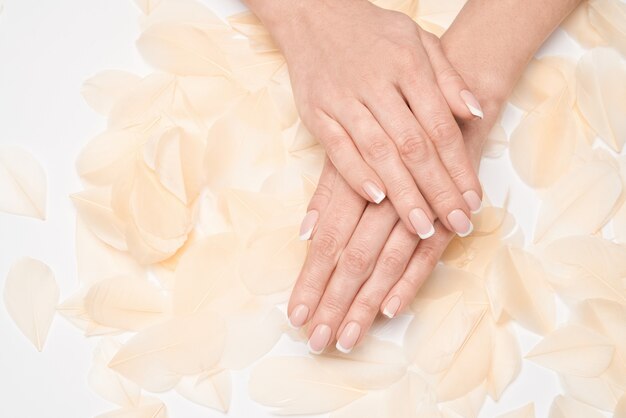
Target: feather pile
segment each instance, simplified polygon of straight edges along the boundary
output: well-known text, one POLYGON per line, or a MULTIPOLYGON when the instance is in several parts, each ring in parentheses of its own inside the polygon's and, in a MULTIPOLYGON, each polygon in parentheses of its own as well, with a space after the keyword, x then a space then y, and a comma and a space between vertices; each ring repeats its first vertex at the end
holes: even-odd
MULTIPOLYGON (((589 50, 578 62, 556 57, 537 58, 529 66, 510 100, 525 113, 509 140, 499 124, 490 135, 487 157, 509 156, 518 176, 541 196, 542 203, 530 245, 525 246, 513 215, 503 208, 486 207, 475 218, 472 236, 454 239, 409 309, 414 316, 400 345, 370 335, 348 355, 331 349, 321 356, 266 356, 283 334, 302 342, 305 334, 287 328, 284 314, 274 306, 286 302, 308 247, 298 239, 298 227, 321 170, 324 152, 298 120, 284 60, 260 22, 250 13, 235 14, 226 23, 194 0, 135 0, 142 13, 138 52, 157 71, 144 77, 121 71, 105 71, 84 82, 82 93, 89 106, 108 118, 108 128, 85 145, 75 165, 85 189, 70 196, 77 212, 76 241, 79 288, 60 305, 52 271, 41 262, 26 258, 15 263, 6 281, 4 300, 12 319, 37 348, 42 350, 55 309, 90 337, 99 338, 88 379, 91 388, 115 407, 98 418, 166 418, 167 410, 157 393, 173 390, 193 403, 228 413, 231 401, 231 371, 252 367, 248 395, 280 415, 330 413, 331 418, 363 417, 396 418, 477 417, 487 397, 497 401, 519 374, 524 358, 558 373, 565 393, 554 399, 550 418, 603 416, 600 410, 626 417, 626 160, 620 156, 626 137, 626 51, 626 4, 617 0, 591 0, 580 5, 563 27, 589 50), (530 352, 520 353, 513 322, 544 338, 530 352), (556 322, 557 296, 572 309, 566 323, 556 322)), ((22 150, 0 148, 0 211, 45 218, 45 175, 36 161, 22 150)), ((464 1, 375 0, 379 6, 406 12, 424 27, 439 34, 449 27, 464 1)), ((536 409, 532 403, 500 416, 505 418, 534 418, 536 409)))

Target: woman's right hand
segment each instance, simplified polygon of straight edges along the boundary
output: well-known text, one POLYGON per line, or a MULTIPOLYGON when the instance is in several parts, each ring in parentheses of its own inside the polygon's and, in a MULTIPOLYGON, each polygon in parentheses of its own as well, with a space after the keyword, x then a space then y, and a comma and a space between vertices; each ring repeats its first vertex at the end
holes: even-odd
POLYGON ((437 217, 446 228, 462 236, 469 234, 472 228, 470 215, 481 207, 482 190, 475 171, 466 153, 463 138, 454 116, 466 121, 483 116, 480 106, 460 76, 444 55, 437 37, 420 29, 412 19, 401 13, 380 8, 365 0, 291 0, 284 13, 279 12, 282 1, 262 2, 268 12, 260 15, 286 58, 298 110, 304 124, 322 144, 334 166, 354 191, 371 202, 378 203, 387 195, 407 229, 425 239, 434 233, 433 223, 437 217))

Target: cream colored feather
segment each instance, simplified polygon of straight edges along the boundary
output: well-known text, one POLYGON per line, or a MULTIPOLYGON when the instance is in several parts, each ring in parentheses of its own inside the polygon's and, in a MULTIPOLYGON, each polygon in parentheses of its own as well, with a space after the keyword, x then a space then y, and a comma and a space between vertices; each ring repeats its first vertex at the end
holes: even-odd
POLYGON ((255 366, 251 373, 249 381, 249 393, 253 400, 267 406, 276 408, 273 413, 281 415, 304 414, 319 414, 331 411, 346 405, 366 394, 367 392, 355 388, 351 385, 345 383, 338 374, 334 374, 319 366, 318 362, 313 359, 305 357, 270 357, 263 360, 255 366))
POLYGON ((526 358, 538 364, 564 374, 585 377, 595 377, 604 372, 612 361, 615 349, 610 340, 598 333, 587 328, 572 324, 558 329, 547 336, 527 354, 526 358))
POLYGON ((604 415, 597 410, 583 403, 571 398, 560 395, 554 398, 554 399, 549 412, 549 418, 602 418, 604 415))
MULTIPOLYGON (((607 41, 605 40, 591 23, 589 14, 590 14, 590 1, 582 1, 563 22, 561 26, 565 31, 583 46, 589 48, 606 45, 607 41)), ((605 3, 603 0, 597 3, 605 3)))
POLYGON ((147 404, 131 408, 123 408, 99 415, 95 418, 167 418, 168 416, 167 409, 164 404, 153 400, 153 401, 147 404))
POLYGON ((503 246, 492 263, 486 284, 486 288, 493 306, 499 305, 508 315, 533 332, 545 335, 554 329, 556 321, 555 295, 549 285, 546 272, 538 259, 529 253, 519 248, 508 246, 503 246))
POLYGON ((127 276, 118 276, 105 279, 93 285, 86 294, 84 302, 86 311, 94 321, 107 327, 138 331, 166 318, 169 310, 169 301, 158 287, 144 279, 127 276))
POLYGON ((122 407, 135 407, 139 405, 141 398, 141 388, 135 384, 108 367, 108 364, 120 348, 122 344, 111 338, 102 338, 94 351, 93 361, 88 374, 88 382, 92 390, 105 399, 122 407))
POLYGON ((516 106, 525 111, 530 112, 537 108, 550 99, 562 98, 566 104, 573 105, 575 98, 574 89, 575 87, 573 78, 574 64, 568 60, 559 57, 547 56, 539 59, 535 58, 531 61, 522 74, 513 91, 510 98, 511 103, 516 106))
POLYGON ((142 12, 147 15, 151 14, 157 7, 159 7, 163 0, 135 0, 135 4, 139 7, 142 12))
POLYGON ((496 325, 493 330, 493 349, 489 374, 487 378, 487 390, 492 399, 498 401, 507 387, 516 379, 521 370, 521 354, 519 344, 515 335, 508 329, 503 326, 496 325))
POLYGON ((566 394, 577 400, 602 410, 607 411, 613 411, 624 392, 624 387, 611 382, 606 376, 588 378, 575 376, 560 375, 561 384, 566 394))
POLYGON ((204 311, 195 314, 171 319, 146 329, 133 336, 118 352, 108 366, 147 390, 157 392, 168 390, 174 387, 182 376, 198 374, 215 366, 223 350, 225 330, 222 317, 210 311, 204 311))
POLYGON ((8 273, 4 286, 4 302, 9 315, 20 330, 34 345, 38 351, 42 351, 54 316, 59 297, 59 289, 53 274, 49 267, 42 262, 31 258, 22 258, 13 263, 8 273))
POLYGON ((5 145, 0 145, 0 212, 32 217, 44 220, 46 216, 47 182, 45 171, 37 160, 30 154, 21 148, 5 145))
POLYGON ((127 92, 141 81, 140 77, 127 71, 115 70, 107 70, 101 72, 86 80, 83 84, 81 90, 81 94, 89 106, 100 114, 107 116, 115 103, 125 96, 127 92))
POLYGON ((547 246, 543 253, 544 258, 548 261, 552 262, 550 279, 560 296, 567 301, 572 302, 596 298, 611 300, 622 304, 626 304, 626 283, 622 280, 626 275, 626 245, 616 244, 598 237, 579 236, 560 239, 547 246))
POLYGON ((145 60, 157 68, 172 73, 182 75, 227 75, 231 73, 229 64, 218 40, 212 34, 210 30, 202 30, 198 27, 183 23, 165 22, 160 22, 152 25, 145 30, 137 41, 137 48, 145 60))
POLYGON ((523 181, 533 187, 546 187, 552 184, 566 172, 572 159, 576 143, 577 127, 569 97, 569 90, 565 87, 533 109, 526 115, 512 133, 509 146, 511 162, 516 171, 523 181))
POLYGON ((626 32, 624 29, 626 26, 626 4, 620 0, 589 0, 589 20, 591 24, 608 44, 619 51, 626 56, 626 32))
POLYGON ((626 112, 626 85, 623 81, 626 77, 626 63, 618 53, 611 49, 605 48, 597 48, 586 54, 579 61, 576 74, 578 84, 577 93, 577 104, 582 114, 593 130, 603 141, 617 152, 621 150, 626 140, 626 120, 623 116, 626 112))
POLYGON ((230 407, 232 386, 231 381, 231 374, 229 370, 219 370, 215 371, 210 371, 204 374, 197 376, 187 376, 182 378, 175 389, 180 395, 193 402, 203 406, 217 410, 221 412, 228 413, 230 407))
POLYGON ((498 418, 535 418, 535 412, 534 403, 530 403, 520 408, 515 409, 504 414, 499 415, 498 418))
POLYGON ((609 219, 622 192, 623 186, 618 172, 614 165, 604 161, 591 161, 572 170, 549 188, 546 192, 539 213, 534 235, 534 242, 554 240, 563 236, 594 233, 600 230, 609 219))

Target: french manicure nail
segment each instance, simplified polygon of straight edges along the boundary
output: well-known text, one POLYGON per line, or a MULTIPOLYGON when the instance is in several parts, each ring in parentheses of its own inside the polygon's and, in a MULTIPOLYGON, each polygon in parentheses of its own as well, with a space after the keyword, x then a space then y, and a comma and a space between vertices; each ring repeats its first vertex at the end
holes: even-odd
POLYGON ((325 348, 328 343, 331 334, 331 330, 329 326, 325 324, 318 324, 315 329, 308 342, 308 348, 311 353, 316 354, 320 354, 325 348))
POLYGON ((297 329, 301 327, 305 322, 309 312, 309 308, 301 303, 300 305, 296 306, 292 312, 288 319, 289 324, 292 328, 297 329))
POLYGON ((385 194, 377 185, 370 181, 363 182, 363 188, 365 192, 374 202, 378 204, 385 198, 385 194))
POLYGON ((463 193, 463 197, 467 204, 473 214, 477 213, 481 210, 482 206, 482 201, 476 192, 472 190, 470 190, 463 193))
POLYGON ((409 213, 409 220, 418 235, 421 239, 425 239, 430 237, 434 234, 435 230, 433 225, 430 221, 425 212, 420 208, 413 208, 409 213))
POLYGON ((360 325, 356 322, 352 321, 353 322, 348 323, 342 332, 341 335, 336 344, 336 348, 340 351, 344 353, 348 353, 351 351, 359 337, 361 329, 360 325))
POLYGON ((461 98, 465 103, 471 114, 483 120, 484 115, 481 107, 478 101, 475 97, 470 91, 466 90, 462 90, 460 93, 461 98))
POLYGON ((473 230, 473 226, 470 220, 467 216, 461 209, 456 209, 449 213, 447 217, 448 221, 457 235, 461 237, 465 237, 469 235, 473 230))
POLYGON ((305 216, 302 221, 299 233, 299 238, 304 241, 309 240, 312 234, 314 228, 318 220, 319 216, 319 212, 316 210, 310 210, 305 216))
POLYGON ((383 314, 389 318, 393 318, 397 313, 398 310, 400 306, 400 298, 397 296, 393 296, 387 303, 383 311, 383 314))

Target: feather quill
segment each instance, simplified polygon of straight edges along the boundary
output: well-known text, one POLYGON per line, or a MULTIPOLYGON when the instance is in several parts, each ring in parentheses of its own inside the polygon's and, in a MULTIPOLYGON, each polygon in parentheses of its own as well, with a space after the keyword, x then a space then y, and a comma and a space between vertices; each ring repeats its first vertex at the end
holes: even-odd
POLYGON ((32 155, 18 147, 0 145, 0 212, 32 217, 44 220, 46 216, 46 204, 47 186, 46 173, 40 164, 32 155))

